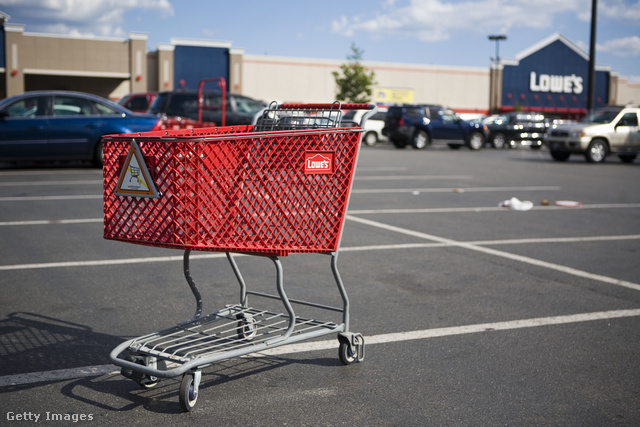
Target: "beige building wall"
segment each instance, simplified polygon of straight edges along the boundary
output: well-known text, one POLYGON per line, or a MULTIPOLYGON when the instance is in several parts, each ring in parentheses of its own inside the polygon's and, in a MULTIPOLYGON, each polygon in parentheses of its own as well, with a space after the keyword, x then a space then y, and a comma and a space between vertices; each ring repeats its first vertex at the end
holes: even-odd
POLYGON ((617 92, 617 98, 614 103, 621 105, 630 104, 640 104, 640 82, 631 82, 626 78, 622 77, 618 77, 616 86, 617 92))
POLYGON ((418 103, 437 104, 445 105, 459 112, 486 112, 489 104, 489 87, 490 73, 488 69, 481 68, 425 65, 363 62, 364 66, 374 71, 378 87, 396 87, 414 90, 414 102, 418 103))
POLYGON ((242 94, 268 102, 272 101, 285 102, 307 102, 311 103, 320 102, 329 102, 335 99, 336 88, 331 71, 338 71, 341 63, 337 61, 302 58, 279 57, 259 55, 244 55, 242 65, 242 94))
POLYGON ((6 78, 5 91, 7 97, 25 92, 24 81, 24 73, 22 69, 22 56, 21 42, 23 37, 24 25, 11 25, 5 24, 5 50, 6 78))
MULTIPOLYGON (((487 112, 489 101, 489 70, 480 68, 436 66, 374 62, 361 62, 364 67, 375 72, 376 87, 408 89, 414 91, 414 102, 442 104, 464 112, 487 112)), ((244 55, 243 60, 243 71, 242 82, 243 94, 269 102, 273 100, 280 102, 333 102, 337 91, 332 71, 340 71, 340 67, 345 61, 302 58, 277 57, 258 55, 244 55)))
POLYGON ((6 95, 11 96, 28 90, 55 89, 84 91, 110 98, 116 98, 129 92, 147 90, 147 68, 146 35, 138 33, 131 33, 128 39, 106 38, 86 38, 67 36, 56 36, 45 34, 25 33, 23 25, 5 24, 5 42, 7 67, 6 88, 6 95))
MULTIPOLYGON (((124 64, 124 70, 130 74, 130 92, 144 92, 148 90, 148 86, 149 80, 147 76, 147 56, 146 47, 147 35, 138 33, 129 33, 128 54, 128 63, 124 64)), ((126 91, 123 95, 129 92, 126 91)))
POLYGON ((243 60, 244 50, 231 48, 229 51, 229 82, 227 82, 227 92, 241 94, 243 93, 242 77, 243 75, 243 60))
POLYGON ((162 44, 157 47, 157 61, 156 65, 157 79, 157 86, 150 86, 148 90, 155 91, 173 90, 174 72, 173 73, 174 65, 174 46, 167 44, 162 44))

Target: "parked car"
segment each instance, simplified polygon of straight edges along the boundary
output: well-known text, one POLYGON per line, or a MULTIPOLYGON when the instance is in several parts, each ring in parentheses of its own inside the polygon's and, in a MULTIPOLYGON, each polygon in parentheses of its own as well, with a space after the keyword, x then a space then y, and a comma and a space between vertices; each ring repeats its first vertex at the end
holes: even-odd
POLYGON ((540 149, 544 144, 548 136, 551 121, 542 114, 533 112, 513 112, 495 116, 487 125, 489 132, 489 140, 494 148, 515 148, 519 146, 529 146, 533 149, 540 149))
POLYGON ((145 113, 155 98, 158 92, 141 92, 139 93, 131 93, 124 96, 117 101, 118 104, 134 112, 145 113))
MULTIPOLYGON (((385 107, 378 107, 378 112, 376 113, 366 121, 364 126, 365 132, 363 136, 363 142, 368 146, 373 146, 380 142, 388 141, 388 138, 381 133, 385 125, 385 121, 387 110, 385 107)), ((360 125, 363 115, 368 112, 365 110, 349 110, 342 116, 342 122, 346 124, 353 124, 360 125)))
POLYGON ((66 91, 33 91, 10 97, 0 101, 0 160, 5 161, 36 160, 91 160, 98 165, 102 165, 102 136, 110 134, 141 132, 153 130, 158 120, 155 116, 134 113, 123 107, 106 99, 86 93, 66 91))
MULTIPOLYGON (((175 90, 159 92, 146 112, 160 116, 187 118, 191 120, 198 120, 198 91, 175 90)), ((266 107, 266 103, 241 95, 229 93, 225 96, 226 115, 225 126, 242 125, 250 125, 256 113, 266 107)), ((216 123, 219 127, 222 123, 222 95, 218 92, 204 92, 203 96, 202 121, 216 123)))
POLYGON ((457 149, 465 145, 474 150, 478 150, 484 146, 487 136, 487 127, 482 124, 462 120, 458 114, 451 110, 439 105, 405 105, 391 106, 387 112, 383 134, 388 137, 397 148, 403 148, 410 143, 415 149, 421 149, 435 142, 443 142, 453 149, 457 149))
POLYGON ((636 105, 629 105, 625 107, 619 106, 611 106, 600 109, 587 116, 579 123, 560 124, 551 130, 548 141, 551 157, 557 161, 565 161, 573 154, 583 154, 588 162, 595 163, 603 162, 609 154, 616 153, 623 162, 632 163, 640 151, 640 131, 639 122, 640 108, 636 105))

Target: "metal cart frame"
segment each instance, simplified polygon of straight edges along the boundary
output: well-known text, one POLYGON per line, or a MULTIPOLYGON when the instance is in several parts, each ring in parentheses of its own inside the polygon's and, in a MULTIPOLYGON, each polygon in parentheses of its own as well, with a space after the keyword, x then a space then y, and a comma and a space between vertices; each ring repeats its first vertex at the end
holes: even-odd
MULTIPOLYGON (((184 411, 190 411, 196 404, 203 369, 217 362, 329 334, 336 333, 339 341, 339 359, 346 365, 362 361, 365 356, 363 335, 350 331, 350 302, 337 266, 339 247, 365 120, 376 112, 376 105, 358 104, 292 104, 278 105, 273 103, 256 116, 252 127, 204 129, 192 130, 186 136, 183 131, 110 136, 105 139, 105 238, 139 244, 184 249, 183 270, 186 281, 196 301, 196 309, 192 318, 173 327, 125 341, 110 353, 111 362, 121 367, 121 373, 146 389, 157 385, 160 379, 183 375, 179 393, 180 405, 184 411), (199 243, 183 240, 188 233, 172 230, 171 238, 182 239, 178 242, 159 236, 167 230, 152 229, 140 235, 136 221, 145 213, 154 208, 157 199, 177 198, 177 191, 169 189, 165 195, 162 185, 154 185, 158 179, 154 160, 144 154, 141 145, 146 142, 146 148, 159 141, 183 144, 186 137, 191 147, 201 144, 214 144, 222 138, 237 142, 252 139, 254 148, 273 139, 282 139, 285 148, 298 141, 297 137, 305 138, 317 145, 355 133, 356 137, 351 175, 342 185, 347 185, 346 200, 339 201, 342 214, 330 212, 329 224, 333 224, 335 235, 329 244, 286 246, 253 244, 247 248, 218 241, 199 243), (288 298, 285 291, 282 265, 279 257, 295 252, 330 255, 331 270, 342 301, 341 308, 288 298), (224 251, 240 287, 240 300, 208 315, 203 315, 203 300, 191 274, 190 257, 192 250, 224 251), (269 258, 275 266, 277 295, 249 290, 232 253, 241 253, 269 258), (293 305, 306 305, 320 310, 342 313, 342 321, 338 323, 297 316, 293 305), (270 311, 252 307, 247 304, 250 296, 280 300, 285 312, 270 311), (342 109, 368 109, 359 126, 347 128, 341 121, 342 109), (137 167, 136 178, 144 180, 145 185, 142 191, 126 188, 126 180, 137 167), (125 147, 129 153, 122 159, 125 147)), ((210 181, 229 200, 236 200, 241 196, 267 198, 274 196, 259 196, 259 189, 236 189, 224 182, 220 184, 215 176, 210 181)), ((214 158, 213 163, 221 169, 230 167, 238 159, 221 148, 223 154, 214 158)), ((291 209, 281 215, 289 223, 296 225, 289 217, 303 215, 291 209)), ((181 164, 173 169, 182 174, 191 169, 206 170, 181 164)), ((170 150, 174 160, 185 161, 190 156, 170 150)), ((324 167, 323 163, 310 158, 310 167, 324 167)), ((292 192, 302 193, 307 190, 292 185, 292 192)), ((162 207, 164 218, 172 215, 166 207, 162 207)), ((257 156, 253 149, 242 158, 257 156)), ((312 208, 306 206, 300 210, 307 212, 312 208)), ((226 211, 224 204, 216 210, 226 211)), ((231 215, 238 218, 239 213, 234 211, 231 215)), ((301 204, 310 204, 303 197, 301 204)), ((169 156, 164 152, 156 158, 169 156)))

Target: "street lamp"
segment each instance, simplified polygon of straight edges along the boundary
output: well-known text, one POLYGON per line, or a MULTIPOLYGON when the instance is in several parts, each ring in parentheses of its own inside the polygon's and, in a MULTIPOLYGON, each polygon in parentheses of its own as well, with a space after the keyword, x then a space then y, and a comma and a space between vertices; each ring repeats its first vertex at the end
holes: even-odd
POLYGON ((495 41, 496 45, 496 52, 494 64, 491 68, 490 75, 490 101, 489 110, 493 113, 500 111, 501 105, 500 99, 502 91, 502 71, 500 66, 499 47, 499 41, 508 39, 506 35, 489 35, 488 38, 491 41, 495 41))
POLYGON ((499 51, 499 44, 500 40, 506 40, 508 36, 504 35, 489 35, 488 38, 489 40, 497 42, 496 43, 496 50, 495 63, 499 63, 500 62, 499 51))

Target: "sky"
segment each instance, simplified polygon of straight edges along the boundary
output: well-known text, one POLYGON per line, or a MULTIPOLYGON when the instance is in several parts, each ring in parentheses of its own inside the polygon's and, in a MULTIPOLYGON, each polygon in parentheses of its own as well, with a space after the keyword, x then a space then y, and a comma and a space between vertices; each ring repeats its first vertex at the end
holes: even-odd
MULTIPOLYGON (((289 57, 347 60, 352 44, 363 51, 362 61, 489 68, 496 51, 496 42, 488 40, 488 35, 506 35, 507 39, 499 43, 499 57, 514 60, 518 54, 554 34, 560 33, 589 54, 592 0, 276 0, 0 0, 0 10, 10 16, 9 24, 25 24, 25 33, 37 33, 126 38, 131 32, 147 34, 147 48, 152 51, 160 44, 170 44, 171 38, 230 42, 233 48, 243 49, 246 55, 265 55, 289 57)), ((640 83, 640 0, 596 0, 598 5, 596 35, 596 64, 607 67, 634 82, 640 83)))

